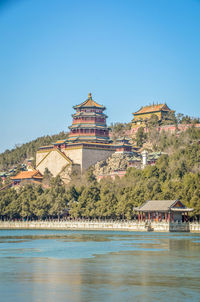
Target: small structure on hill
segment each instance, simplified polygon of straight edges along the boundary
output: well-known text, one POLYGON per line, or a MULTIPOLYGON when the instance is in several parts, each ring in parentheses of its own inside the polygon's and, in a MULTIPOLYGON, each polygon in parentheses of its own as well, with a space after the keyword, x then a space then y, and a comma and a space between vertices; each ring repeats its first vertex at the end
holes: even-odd
POLYGON ((144 168, 148 165, 152 165, 151 166, 155 165, 157 161, 160 157, 162 155, 169 155, 165 152, 148 152, 148 151, 144 149, 140 154, 141 154, 141 159, 142 157, 140 168, 144 168))
POLYGON ((157 221, 174 222, 174 221, 181 222, 185 221, 184 222, 188 221, 188 213, 194 210, 191 208, 187 208, 181 201, 177 199, 178 200, 149 200, 147 201, 142 205, 138 208, 134 208, 134 211, 138 212, 138 220, 141 221, 157 221))
POLYGON ((98 181, 99 181, 104 178, 109 177, 113 179, 117 176, 121 177, 125 176, 126 172, 128 168, 133 168, 142 169, 149 165, 155 165, 157 161, 160 157, 162 155, 167 155, 167 153, 161 152, 153 152, 149 153, 149 152, 145 150, 141 152, 137 152, 132 150, 133 151, 129 151, 125 148, 131 146, 127 145, 124 146, 124 145, 120 143, 118 148, 117 144, 116 147, 116 152, 115 152, 109 157, 105 160, 97 162, 94 168, 94 173, 98 181))
POLYGON ((122 137, 122 138, 117 139, 116 149, 116 153, 132 153, 133 150, 131 149, 133 149, 129 138, 122 137))
POLYGON ((32 169, 31 171, 30 167, 28 171, 21 171, 15 176, 11 177, 12 183, 13 187, 14 186, 24 183, 31 183, 40 184, 42 182, 43 176, 38 170, 32 169))

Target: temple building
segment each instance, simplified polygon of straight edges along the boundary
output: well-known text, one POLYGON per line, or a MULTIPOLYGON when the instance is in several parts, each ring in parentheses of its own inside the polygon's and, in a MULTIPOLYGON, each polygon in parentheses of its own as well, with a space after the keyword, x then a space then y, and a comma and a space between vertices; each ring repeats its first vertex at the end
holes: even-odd
POLYGON ((148 106, 142 107, 137 111, 133 113, 134 117, 132 121, 132 128, 133 132, 139 128, 140 127, 144 127, 145 129, 147 121, 154 115, 157 116, 158 120, 158 121, 162 121, 163 118, 167 116, 170 112, 175 112, 166 105, 168 104, 154 104, 148 106))
POLYGON ((76 113, 72 115, 73 119, 72 125, 69 127, 70 131, 69 137, 67 141, 68 143, 87 142, 106 144, 110 143, 111 141, 109 137, 109 130, 106 124, 106 120, 107 116, 102 112, 106 109, 104 106, 97 103, 92 99, 91 93, 89 93, 87 100, 79 105, 73 107, 76 111, 76 113))
POLYGON ((106 124, 106 120, 107 116, 104 114, 105 106, 99 104, 93 100, 91 93, 89 93, 88 98, 80 104, 73 107, 76 111, 72 116, 73 118, 72 125, 69 127, 70 131, 68 138, 57 141, 48 146, 43 146, 38 149, 36 156, 36 168, 43 174, 46 168, 55 176, 60 175, 62 179, 67 183, 70 179, 70 175, 75 171, 81 173, 86 170, 92 165, 101 160, 103 160, 110 156, 116 149, 109 137, 109 129, 106 124))
POLYGON ((122 138, 117 139, 116 142, 117 140, 116 147, 116 152, 119 153, 132 153, 133 150, 131 149, 133 149, 129 138, 122 137, 122 138))

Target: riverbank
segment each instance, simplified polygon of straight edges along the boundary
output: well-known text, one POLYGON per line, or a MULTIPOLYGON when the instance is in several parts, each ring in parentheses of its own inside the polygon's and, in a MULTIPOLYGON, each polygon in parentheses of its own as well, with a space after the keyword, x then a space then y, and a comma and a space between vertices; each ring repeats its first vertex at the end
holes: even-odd
POLYGON ((200 223, 180 223, 172 222, 174 223, 162 222, 150 222, 152 223, 133 221, 89 221, 85 220, 77 221, 79 220, 74 220, 60 221, 56 220, 54 221, 0 221, 0 229, 38 229, 73 230, 106 230, 129 231, 141 231, 146 232, 144 231, 167 232, 195 232, 200 233, 200 223))

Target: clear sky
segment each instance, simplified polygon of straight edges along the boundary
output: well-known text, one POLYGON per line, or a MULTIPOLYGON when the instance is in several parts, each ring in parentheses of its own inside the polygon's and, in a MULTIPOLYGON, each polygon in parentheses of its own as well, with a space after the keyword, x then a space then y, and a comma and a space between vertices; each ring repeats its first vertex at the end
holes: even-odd
POLYGON ((72 119, 73 105, 83 102, 90 91, 96 101, 107 106, 108 122, 130 122, 132 118, 132 112, 137 111, 140 107, 148 104, 165 102, 173 109, 179 112, 193 116, 200 116, 200 0, 56 0, 0 0, 0 117, 1 121, 0 142, 0 152, 43 135, 57 133, 63 130, 67 131, 72 119))

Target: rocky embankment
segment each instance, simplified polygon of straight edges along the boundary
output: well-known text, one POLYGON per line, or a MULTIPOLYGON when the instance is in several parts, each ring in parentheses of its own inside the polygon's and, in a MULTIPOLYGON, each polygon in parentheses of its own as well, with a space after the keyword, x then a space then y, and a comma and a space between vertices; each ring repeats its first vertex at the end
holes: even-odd
POLYGON ((98 162, 94 167, 94 172, 95 176, 103 175, 112 173, 114 171, 124 171, 133 163, 138 163, 140 166, 141 161, 141 157, 139 156, 135 153, 117 153, 117 152, 113 154, 110 157, 105 160, 98 162))

